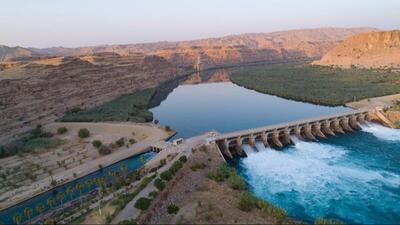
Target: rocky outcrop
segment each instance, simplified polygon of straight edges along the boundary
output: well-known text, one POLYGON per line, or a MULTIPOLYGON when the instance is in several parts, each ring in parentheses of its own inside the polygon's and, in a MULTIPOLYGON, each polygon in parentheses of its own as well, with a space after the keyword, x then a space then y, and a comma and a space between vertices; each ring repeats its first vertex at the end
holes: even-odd
POLYGON ((373 32, 363 33, 347 39, 342 43, 331 50, 320 60, 313 63, 317 65, 348 68, 352 67, 369 68, 400 68, 400 30, 395 31, 373 32))
POLYGON ((28 49, 20 47, 10 47, 2 45, 0 45, 0 62, 15 58, 26 57, 30 57, 39 55, 39 54, 28 49))
POLYGON ((0 72, 0 143, 7 141, 15 136, 31 129, 39 123, 44 124, 49 121, 62 116, 67 109, 74 107, 92 107, 127 93, 132 93, 138 90, 156 86, 161 82, 172 78, 180 73, 176 67, 161 57, 138 54, 127 56, 121 56, 111 53, 98 54, 84 57, 63 57, 59 65, 48 65, 45 60, 31 62, 0 72))

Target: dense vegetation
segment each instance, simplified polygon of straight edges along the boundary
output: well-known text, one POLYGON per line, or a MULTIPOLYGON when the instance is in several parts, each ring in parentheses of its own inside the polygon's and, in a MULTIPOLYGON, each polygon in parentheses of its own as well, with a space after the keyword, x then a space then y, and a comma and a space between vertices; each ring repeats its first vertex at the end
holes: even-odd
POLYGON ((40 149, 47 149, 54 148, 65 142, 59 139, 54 138, 52 133, 44 131, 41 125, 39 125, 29 133, 30 134, 25 137, 12 142, 4 146, 0 146, 0 158, 34 151, 40 149))
POLYGON ((281 64, 265 66, 238 72, 233 74, 231 78, 232 82, 250 89, 265 93, 279 96, 290 99, 320 104, 327 105, 342 105, 351 101, 392 94, 400 93, 400 74, 387 70, 380 70, 380 71, 364 69, 343 69, 326 67, 314 66, 307 64, 295 64, 281 64))
POLYGON ((154 93, 155 89, 146 89, 146 90, 135 92, 137 93, 122 96, 116 99, 93 108, 81 110, 78 108, 67 111, 65 115, 61 120, 63 122, 89 122, 112 121, 124 121, 143 122, 147 122, 152 121, 153 117, 151 112, 148 109, 149 103, 154 93))

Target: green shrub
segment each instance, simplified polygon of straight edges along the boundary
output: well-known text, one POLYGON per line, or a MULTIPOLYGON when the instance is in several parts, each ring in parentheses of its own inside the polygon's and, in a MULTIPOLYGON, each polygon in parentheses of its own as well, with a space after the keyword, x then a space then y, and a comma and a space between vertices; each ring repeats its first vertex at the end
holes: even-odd
POLYGON ((153 120, 153 114, 148 110, 150 101, 155 92, 155 89, 147 89, 145 90, 139 91, 132 94, 123 95, 113 100, 93 108, 76 111, 69 110, 60 120, 64 122, 89 122, 112 121, 122 121, 145 122, 149 122, 153 120))
POLYGON ((194 165, 190 166, 191 170, 193 171, 197 171, 197 170, 206 168, 206 164, 202 163, 195 163, 194 165))
POLYGON ((149 196, 153 198, 155 198, 158 194, 158 192, 157 191, 153 191, 149 193, 149 196))
POLYGON ((170 170, 169 170, 162 172, 160 175, 160 177, 164 180, 168 181, 172 179, 173 175, 170 170))
POLYGON ((136 142, 136 140, 132 138, 130 138, 129 141, 130 144, 135 144, 136 142))
POLYGON ((83 139, 84 138, 88 138, 90 135, 90 131, 86 128, 81 128, 78 132, 78 136, 83 139))
POLYGON ((98 150, 99 154, 102 155, 107 155, 111 153, 112 152, 110 147, 106 145, 102 145, 98 150))
POLYGON ((125 142, 125 139, 122 137, 116 141, 115 144, 119 147, 120 147, 124 146, 125 142))
POLYGON ((159 168, 164 167, 162 166, 166 165, 166 159, 162 159, 161 161, 160 159, 160 163, 159 168))
POLYGON ((344 223, 343 222, 339 220, 329 219, 321 218, 317 218, 314 222, 315 225, 344 225, 344 223))
POLYGON ((221 182, 226 180, 226 179, 230 177, 230 176, 233 171, 233 169, 229 168, 226 164, 222 166, 215 171, 211 172, 208 174, 208 178, 209 178, 218 182, 221 182))
POLYGON ((134 205, 135 208, 142 210, 142 211, 147 210, 150 205, 151 201, 152 200, 144 197, 142 197, 138 199, 134 205))
POLYGON ((97 149, 98 149, 102 146, 102 142, 99 140, 94 140, 92 143, 93 146, 97 149))
POLYGON ((247 212, 251 211, 256 205, 257 200, 254 196, 247 192, 245 192, 240 195, 240 197, 238 207, 241 210, 247 212))
POLYGON ((158 178, 154 181, 154 183, 155 187, 160 191, 162 191, 165 187, 166 185, 164 181, 158 178))
POLYGON ((174 175, 177 171, 183 167, 183 166, 182 162, 178 160, 177 162, 176 160, 170 168, 169 171, 174 175))
POLYGON ((167 210, 169 214, 177 214, 180 208, 177 206, 173 204, 169 204, 171 205, 167 206, 167 210))
POLYGON ((60 134, 64 134, 69 130, 65 127, 60 127, 57 129, 57 133, 60 134))
POLYGON ((165 128, 166 131, 171 131, 172 130, 170 126, 168 125, 166 125, 165 128))
POLYGON ((238 175, 239 174, 233 173, 232 173, 228 179, 228 183, 230 187, 236 190, 245 190, 246 188, 246 184, 243 178, 238 175))
POLYGON ((40 138, 31 139, 24 143, 23 151, 31 151, 37 149, 47 149, 54 148, 64 143, 62 140, 57 139, 53 139, 44 137, 40 137, 40 138))
POLYGON ((179 160, 180 161, 183 163, 185 163, 187 161, 187 157, 184 155, 180 157, 179 160))

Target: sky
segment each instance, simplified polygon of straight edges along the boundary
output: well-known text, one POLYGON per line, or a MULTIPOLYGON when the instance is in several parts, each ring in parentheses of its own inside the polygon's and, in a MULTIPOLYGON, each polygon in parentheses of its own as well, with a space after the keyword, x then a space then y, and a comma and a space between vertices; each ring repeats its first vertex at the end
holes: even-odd
POLYGON ((0 0, 0 44, 11 46, 36 47, 44 48, 58 46, 71 47, 88 46, 106 44, 123 44, 162 41, 175 41, 224 36, 234 34, 257 32, 269 32, 293 29, 327 27, 373 27, 386 30, 391 29, 398 29, 400 25, 400 0, 0 0))

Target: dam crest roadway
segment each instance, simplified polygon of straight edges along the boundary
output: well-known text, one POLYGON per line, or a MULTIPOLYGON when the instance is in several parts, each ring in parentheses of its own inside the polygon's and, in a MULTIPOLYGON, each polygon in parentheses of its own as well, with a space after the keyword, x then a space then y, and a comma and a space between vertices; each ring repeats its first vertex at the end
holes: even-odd
POLYGON ((232 159, 236 156, 245 158, 246 154, 243 148, 243 144, 247 144, 256 149, 256 142, 262 142, 265 147, 271 147, 277 149, 282 148, 293 143, 291 139, 292 134, 301 140, 305 140, 314 141, 318 138, 325 138, 339 134, 356 131, 361 129, 358 124, 364 124, 366 120, 367 122, 375 121, 384 123, 381 118, 380 108, 375 108, 373 109, 357 110, 349 112, 297 121, 244 130, 218 135, 214 137, 212 141, 216 143, 225 157, 232 159))

